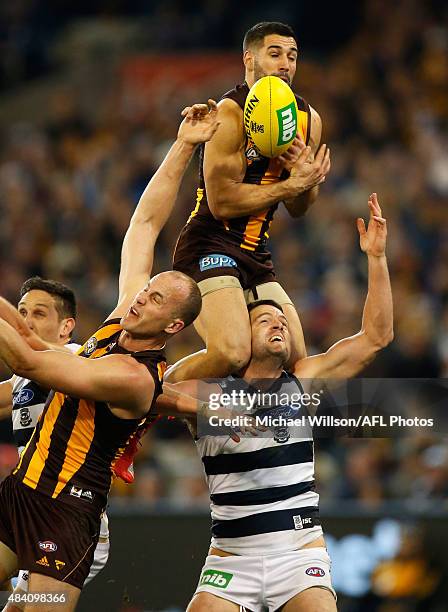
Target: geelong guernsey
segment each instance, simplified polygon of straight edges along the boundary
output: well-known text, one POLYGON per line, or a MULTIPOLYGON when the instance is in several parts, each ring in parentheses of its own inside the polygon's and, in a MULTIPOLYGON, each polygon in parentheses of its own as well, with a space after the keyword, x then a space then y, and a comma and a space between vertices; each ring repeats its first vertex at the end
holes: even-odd
MULTIPOLYGON (((19 449, 23 449, 30 439, 39 417, 43 410, 48 396, 49 390, 30 380, 22 377, 14 376, 12 396, 12 417, 13 435, 15 442, 19 449)), ((72 343, 64 345, 74 353, 80 348, 80 344, 72 343)))
MULTIPOLYGON (((216 436, 206 435, 197 439, 196 444, 202 460, 210 493, 212 524, 212 546, 233 554, 258 555, 296 550, 311 542, 322 534, 318 513, 319 495, 315 492, 314 473, 314 451, 312 437, 300 438, 293 437, 287 427, 276 427, 259 437, 245 437, 237 444, 228 436, 216 436)), ((303 409, 284 405, 256 411, 278 416, 295 417, 302 416, 303 409)), ((300 383, 294 376, 284 373, 277 383, 282 392, 303 393, 300 383)), ((240 380, 229 377, 220 383, 223 392, 242 389, 240 380)))

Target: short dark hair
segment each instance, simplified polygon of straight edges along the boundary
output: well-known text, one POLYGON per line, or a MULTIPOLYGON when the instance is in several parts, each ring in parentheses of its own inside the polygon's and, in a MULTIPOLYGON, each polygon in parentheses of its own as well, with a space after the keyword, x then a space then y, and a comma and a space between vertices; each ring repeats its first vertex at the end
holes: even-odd
POLYGON ((77 310, 75 294, 71 289, 62 283, 52 280, 42 278, 37 275, 26 280, 23 284, 20 290, 20 299, 27 293, 32 290, 41 290, 51 295, 55 300, 55 306, 60 318, 72 318, 76 319, 77 310))
POLYGON ((186 299, 181 302, 176 310, 175 316, 184 322, 185 327, 187 327, 199 316, 202 306, 202 297, 197 283, 189 276, 179 271, 173 271, 172 273, 182 280, 188 286, 188 295, 186 299))
POLYGON ((282 306, 280 304, 273 300, 267 299, 262 299, 254 301, 248 304, 247 307, 249 313, 254 309, 259 306, 265 305, 269 305, 274 307, 278 309, 283 313, 284 313, 282 306))
POLYGON ((246 33, 243 40, 243 51, 246 51, 249 47, 260 46, 263 42, 266 35, 276 34, 287 37, 293 37, 297 42, 297 38, 292 27, 286 24, 279 22, 260 22, 251 27, 246 33))

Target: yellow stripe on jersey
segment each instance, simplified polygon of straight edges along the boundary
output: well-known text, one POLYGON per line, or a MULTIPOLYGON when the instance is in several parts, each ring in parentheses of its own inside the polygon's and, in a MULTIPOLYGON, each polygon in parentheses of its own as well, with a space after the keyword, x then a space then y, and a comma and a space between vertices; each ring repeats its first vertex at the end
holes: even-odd
POLYGON ((195 207, 191 213, 187 223, 189 223, 192 218, 196 215, 199 209, 202 200, 204 196, 204 189, 202 188, 197 188, 197 192, 196 203, 195 207))
POLYGON ((298 130, 297 130, 303 141, 306 142, 306 139, 308 127, 308 113, 304 111, 299 110, 298 112, 297 119, 298 130))
POLYGON ((162 361, 164 362, 158 362, 157 364, 157 368, 159 380, 161 382, 163 382, 163 376, 167 369, 167 365, 166 362, 162 361))
MULTIPOLYGON (((49 450, 52 432, 61 409, 65 400, 65 395, 61 393, 57 392, 49 405, 43 421, 43 426, 41 430, 38 444, 34 452, 25 475, 23 479, 23 483, 34 489, 36 488, 48 457, 49 450)), ((22 457, 26 454, 23 452, 22 457)))
POLYGON ((92 403, 82 399, 79 401, 78 412, 67 446, 64 462, 58 477, 58 481, 51 498, 56 498, 60 493, 70 479, 74 476, 84 463, 95 433, 95 425, 94 421, 95 409, 92 403), (66 452, 70 449, 70 455, 66 452))
MULTIPOLYGON (((248 250, 254 251, 260 242, 262 226, 269 211, 269 208, 255 216, 251 216, 246 225, 243 241, 240 245, 241 248, 248 250)), ((259 184, 270 184, 278 181, 282 170, 279 168, 278 163, 274 157, 270 162, 266 171, 259 184)))
POLYGON ((250 218, 246 225, 244 237, 243 241, 240 245, 241 248, 248 250, 254 251, 259 244, 261 229, 266 217, 268 210, 267 210, 259 216, 250 218))

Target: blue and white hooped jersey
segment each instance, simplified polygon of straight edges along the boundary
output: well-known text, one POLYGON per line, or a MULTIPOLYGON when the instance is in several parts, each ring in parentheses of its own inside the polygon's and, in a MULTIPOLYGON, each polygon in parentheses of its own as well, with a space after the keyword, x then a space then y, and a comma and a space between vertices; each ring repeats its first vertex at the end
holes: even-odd
MULTIPOLYGON (((14 376, 13 379, 12 402, 12 417, 13 435, 15 442, 19 449, 23 448, 28 442, 38 421, 39 417, 43 410, 48 396, 49 390, 30 380, 22 377, 14 376)), ((81 346, 75 343, 71 343, 65 346, 75 353, 81 346)))
MULTIPOLYGON (((313 439, 310 431, 303 438, 293 437, 287 427, 276 427, 259 437, 242 437, 240 442, 236 443, 228 436, 218 436, 206 435, 197 439, 196 444, 202 460, 210 493, 212 524, 212 545, 229 553, 259 555, 296 550, 322 535, 318 513, 319 495, 315 492, 313 439)), ((282 390, 297 394, 303 394, 301 383, 293 376, 283 372, 281 379, 282 390)), ((224 392, 241 389, 241 380, 231 376, 219 383, 224 392)), ((273 407, 268 410, 276 416, 284 414, 286 418, 294 415, 294 408, 287 405, 273 407)), ((295 416, 301 416, 301 407, 295 409, 295 416)))

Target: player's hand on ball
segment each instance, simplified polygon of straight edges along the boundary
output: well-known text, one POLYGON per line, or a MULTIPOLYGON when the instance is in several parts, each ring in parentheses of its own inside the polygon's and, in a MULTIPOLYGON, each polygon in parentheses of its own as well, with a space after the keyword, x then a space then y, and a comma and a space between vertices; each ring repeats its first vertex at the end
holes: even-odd
POLYGON ((363 218, 357 218, 357 226, 360 237, 360 246, 362 251, 369 255, 379 257, 383 256, 385 253, 387 233, 387 226, 386 219, 383 218, 381 209, 379 205, 376 193, 372 193, 369 198, 368 203, 370 211, 370 217, 367 230, 363 218))
POLYGON ((297 162, 301 153, 305 148, 305 144, 300 137, 296 136, 288 149, 281 155, 277 158, 281 165, 285 170, 290 171, 291 169, 297 162))
POLYGON ((325 181, 326 175, 329 171, 331 166, 330 155, 330 150, 325 143, 319 149, 314 159, 310 161, 311 148, 308 146, 302 149, 296 161, 291 167, 289 180, 297 194, 307 191, 325 181))
POLYGON ((194 145, 209 141, 212 138, 219 126, 218 115, 218 108, 215 100, 209 99, 207 104, 195 104, 184 109, 181 114, 184 118, 178 130, 178 138, 189 144, 194 145))

